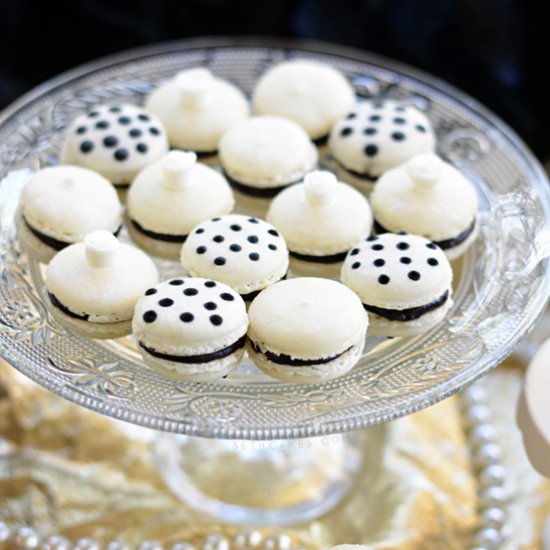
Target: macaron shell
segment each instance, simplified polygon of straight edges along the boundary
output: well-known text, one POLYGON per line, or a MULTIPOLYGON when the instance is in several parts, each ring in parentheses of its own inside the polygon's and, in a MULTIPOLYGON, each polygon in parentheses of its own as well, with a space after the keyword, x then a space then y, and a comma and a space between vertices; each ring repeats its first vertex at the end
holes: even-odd
POLYGON ((125 104, 112 106, 104 105, 96 107, 92 112, 78 117, 70 126, 62 152, 62 162, 66 163, 71 162, 97 171, 114 184, 129 184, 138 172, 146 166, 158 160, 168 152, 168 141, 163 124, 154 114, 134 105, 125 104))
POLYGON ((294 122, 281 117, 265 116, 257 116, 242 121, 233 126, 223 137, 220 143, 219 152, 221 164, 228 175, 239 182, 261 188, 268 188, 295 182, 301 179, 304 174, 313 169, 317 161, 317 150, 303 129, 294 122))
POLYGON ((203 222, 193 230, 182 247, 181 260, 188 272, 197 277, 209 277, 223 282, 242 294, 246 294, 264 288, 270 284, 279 280, 285 275, 288 269, 288 251, 284 240, 273 226, 256 218, 233 214, 203 222))
POLYGON ((340 283, 326 279, 302 277, 276 283, 259 294, 251 304, 249 310, 250 327, 249 337, 262 351, 266 350, 278 354, 286 354, 294 358, 313 359, 328 357, 341 353, 358 343, 365 335, 368 323, 368 317, 360 301, 354 293, 340 283))
POLYGON ((112 185, 104 178, 93 171, 73 166, 46 167, 35 173, 24 187, 21 197, 21 213, 33 228, 55 239, 70 243, 82 240, 86 234, 98 229, 104 229, 114 233, 122 223, 122 206, 112 185))
POLYGON ((141 171, 128 191, 127 200, 127 206, 130 219, 137 221, 144 228, 158 233, 185 236, 198 224, 213 217, 228 214, 233 209, 234 201, 231 189, 223 176, 216 171, 202 164, 197 163, 191 167, 186 175, 192 181, 191 186, 176 190, 166 188, 163 184, 162 160, 141 171), (163 216, 158 216, 161 211, 163 216))
POLYGON ((357 244, 349 253, 342 268, 342 282, 358 294, 364 304, 389 309, 405 309, 425 305, 440 297, 447 291, 451 292, 452 270, 448 260, 442 250, 425 238, 413 235, 403 235, 386 233, 357 244))
POLYGON ((114 264, 108 268, 92 268, 87 263, 84 243, 77 243, 66 248, 59 252, 48 265, 45 276, 46 289, 51 293, 66 307, 76 314, 90 314, 90 322, 108 322, 132 319, 134 307, 146 288, 157 283, 158 275, 156 267, 147 255, 133 246, 121 244, 117 250, 114 264))
POLYGON ((333 201, 325 206, 312 206, 308 203, 304 184, 300 183, 288 188, 275 197, 267 214, 267 221, 275 226, 282 233, 290 251, 311 255, 328 255, 347 251, 357 242, 370 234, 372 226, 372 215, 367 201, 362 194, 343 182, 337 184, 333 201))
POLYGON ((215 78, 209 91, 212 95, 209 104, 203 108, 195 109, 185 106, 181 98, 181 92, 177 85, 175 80, 171 80, 153 91, 146 101, 145 107, 157 115, 164 124, 172 147, 201 152, 215 152, 218 148, 219 142, 224 133, 236 123, 248 117, 250 109, 245 96, 237 87, 219 78, 215 78))
POLYGON ((375 177, 390 169, 403 163, 416 154, 433 152, 436 142, 431 123, 427 117, 414 106, 401 104, 391 100, 379 101, 365 101, 359 104, 349 113, 336 123, 330 134, 329 147, 336 160, 347 169, 375 177))
POLYGON ((311 139, 316 139, 328 134, 334 123, 349 110, 353 108, 355 97, 353 89, 344 76, 340 72, 328 65, 307 60, 294 60, 277 64, 262 75, 256 85, 253 96, 254 110, 258 115, 275 115, 289 118, 301 126, 308 134, 311 139))
POLYGON ((185 278, 181 277, 164 282, 148 290, 136 304, 133 322, 133 331, 139 341, 159 352, 170 355, 198 355, 220 350, 234 343, 247 332, 248 322, 244 301, 235 291, 220 282, 199 278, 185 278))

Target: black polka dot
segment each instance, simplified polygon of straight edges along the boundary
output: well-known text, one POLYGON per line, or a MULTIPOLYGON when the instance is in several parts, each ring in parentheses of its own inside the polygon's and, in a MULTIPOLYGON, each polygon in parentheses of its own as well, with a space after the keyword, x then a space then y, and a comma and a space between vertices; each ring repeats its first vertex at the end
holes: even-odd
POLYGON ((212 288, 217 286, 215 281, 209 281, 211 280, 204 282, 204 286, 209 287, 207 288, 212 288))
POLYGON ((100 114, 99 112, 95 111, 88 114, 89 119, 90 118, 95 118, 99 116, 100 114))
POLYGON ((217 308, 217 304, 214 302, 211 301, 204 303, 203 306, 205 309, 212 311, 210 310, 216 310, 217 308))
POLYGON ((260 259, 260 255, 257 253, 254 252, 249 254, 249 259, 252 261, 258 261, 260 259))
POLYGON ((437 249, 437 245, 436 245, 433 243, 428 243, 427 242, 426 247, 432 249, 437 249))
POLYGON ((353 112, 349 113, 346 117, 346 119, 351 120, 349 119, 353 119, 357 117, 357 113, 353 112))
POLYGON ((200 234, 204 233, 205 229, 203 228, 197 228, 195 232, 196 234, 200 234))
POLYGON ((174 279, 170 281, 169 280, 169 284, 173 286, 180 286, 184 284, 184 281, 181 279, 174 279))
POLYGON ((116 113, 121 112, 121 108, 117 106, 114 106, 109 108, 109 112, 114 113, 116 113))
POLYGON ((156 294, 158 291, 158 290, 154 288, 151 288, 146 290, 145 295, 148 296, 156 294))
POLYGON ((215 217, 214 219, 213 217, 211 221, 213 222, 217 222, 221 220, 221 218, 219 217, 215 217))
POLYGON ((381 267, 385 265, 385 260, 383 259, 377 259, 372 263, 377 267, 381 267))
POLYGON ((123 161, 127 159, 129 155, 128 151, 123 148, 121 148, 116 150, 114 154, 114 158, 118 161, 123 161))
POLYGON ((241 226, 237 224, 234 224, 230 226, 230 229, 236 232, 241 231, 242 227, 241 226))
POLYGON ((416 271, 410 271, 408 274, 409 279, 413 280, 414 281, 418 281, 420 278, 420 273, 419 273, 416 271))
POLYGON ((372 245, 371 248, 372 250, 379 251, 384 249, 384 246, 381 244, 374 244, 376 245, 372 245))
POLYGON ((89 140, 82 142, 82 144, 80 146, 80 150, 84 153, 88 153, 92 151, 94 147, 94 145, 92 141, 88 141, 89 140))
POLYGON ((157 318, 157 314, 156 312, 152 310, 147 310, 143 315, 143 321, 147 323, 151 323, 155 321, 157 318))
POLYGON ((173 305, 174 303, 174 301, 172 299, 168 298, 163 298, 158 303, 160 306, 165 307, 169 307, 173 305))
POLYGON ((83 134, 87 131, 87 127, 83 126, 80 127, 76 129, 76 131, 77 134, 83 134))
POLYGON ((223 320, 221 316, 217 315, 214 315, 210 316, 210 321, 213 325, 218 326, 222 324, 223 322, 223 320))
POLYGON ((258 236, 254 235, 251 235, 247 237, 247 239, 250 243, 255 244, 259 242, 259 240, 258 236))
POLYGON ((194 316, 193 314, 189 312, 186 312, 180 315, 180 320, 186 323, 192 322, 194 320, 194 316))
POLYGON ((375 135, 378 131, 376 128, 372 127, 368 127, 364 129, 363 133, 366 135, 375 135))
POLYGON ((228 293, 221 293, 220 296, 222 300, 227 301, 234 301, 234 299, 235 299, 233 295, 228 293))
POLYGON ((355 270, 356 269, 358 269, 361 265, 361 263, 360 262, 356 262, 352 264, 351 268, 355 270))
POLYGON ((273 244, 269 244, 268 247, 269 249, 274 251, 277 250, 277 246, 273 244))
POLYGON ((385 285, 389 283, 390 281, 390 277, 384 274, 378 277, 378 282, 383 285, 385 285))
POLYGON ((223 257, 218 257, 214 259, 214 264, 218 266, 222 266, 225 265, 226 261, 227 260, 223 257))
POLYGON ((184 295, 189 296, 194 296, 198 294, 198 290, 195 288, 186 288, 183 292, 184 295))
POLYGON ((340 131, 340 135, 343 137, 345 137, 353 133, 353 128, 349 127, 345 127, 340 131))
POLYGON ((157 136, 160 135, 160 131, 159 129, 155 127, 150 127, 149 130, 150 134, 157 136))
POLYGON ((400 132, 395 132, 391 134, 392 139, 396 141, 403 141, 405 138, 406 137, 404 133, 400 132))
POLYGON ((130 129, 128 133, 130 137, 136 138, 141 136, 142 135, 142 131, 141 130, 137 128, 130 129))
POLYGON ((276 237, 279 237, 279 233, 274 229, 270 229, 269 231, 268 229, 268 233, 276 237))
POLYGON ((368 242, 370 242, 378 240, 379 237, 375 235, 371 235, 373 236, 369 236, 366 240, 368 242))
POLYGON ((406 235, 409 234, 405 231, 400 231, 396 234, 401 235, 406 235))
POLYGON ((196 253, 199 254, 204 254, 207 250, 208 249, 204 246, 200 246, 196 248, 196 253))
POLYGON ((400 106, 398 107, 396 107, 395 110, 397 112, 404 112, 407 110, 404 107, 400 106))
POLYGON ((369 121, 374 122, 378 122, 383 118, 379 115, 372 115, 369 117, 369 121))
POLYGON ((148 149, 148 148, 147 144, 143 143, 138 143, 136 147, 136 150, 141 153, 143 154, 147 153, 148 149))
POLYGON ((107 136, 103 139, 103 143, 105 147, 115 147, 117 144, 118 146, 118 139, 114 136, 109 135, 111 136, 107 136))
POLYGON ((229 248, 230 250, 234 252, 238 252, 242 250, 242 247, 238 244, 231 244, 229 248))
POLYGON ((396 124, 402 125, 406 123, 406 119, 405 119, 401 117, 398 117, 393 119, 393 122, 396 124))
POLYGON ((365 155, 369 157, 371 157, 375 156, 378 152, 378 146, 374 144, 368 144, 364 149, 365 155))
POLYGON ((408 243, 404 242, 400 242, 395 246, 400 250, 406 250, 410 248, 410 246, 408 243))
POLYGON ((400 260, 401 263, 406 264, 410 264, 412 261, 413 260, 409 257, 401 257, 400 260))
POLYGON ((437 259, 435 258, 429 258, 428 257, 427 262, 430 266, 435 266, 439 265, 439 263, 437 259))
POLYGON ((350 255, 353 256, 357 255, 360 251, 360 250, 356 248, 351 250, 350 255))
POLYGON ((415 126, 415 129, 421 133, 425 133, 426 132, 426 128, 422 125, 419 124, 415 126))
POLYGON ((225 239, 223 235, 217 235, 213 237, 213 241, 217 243, 220 243, 224 241, 225 239))
POLYGON ((105 120, 100 120, 102 121, 98 121, 95 125, 96 129, 106 129, 110 127, 110 126, 109 122, 105 120))
POLYGON ((127 116, 122 116, 118 118, 118 120, 119 124, 123 125, 127 125, 131 123, 131 118, 130 118, 127 116))
POLYGON ((255 218, 250 218, 247 220, 251 223, 257 224, 260 222, 255 218))
POLYGON ((137 118, 142 121, 144 121, 146 122, 150 120, 150 117, 148 115, 144 114, 139 114, 137 118))

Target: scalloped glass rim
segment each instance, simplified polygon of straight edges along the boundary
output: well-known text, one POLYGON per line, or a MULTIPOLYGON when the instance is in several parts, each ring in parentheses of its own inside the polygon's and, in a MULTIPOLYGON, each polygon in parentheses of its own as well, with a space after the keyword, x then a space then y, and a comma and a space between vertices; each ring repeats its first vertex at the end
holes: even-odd
POLYGON ((446 322, 420 337, 392 342, 374 348, 360 365, 345 376, 325 384, 293 385, 262 380, 249 382, 245 372, 236 383, 174 384, 153 373, 136 371, 136 363, 112 349, 61 331, 44 311, 32 282, 40 279, 37 264, 19 255, 5 179, 0 186, 0 297, 0 354, 12 365, 38 383, 72 401, 106 415, 156 429, 201 436, 246 439, 294 438, 343 432, 385 422, 415 412, 455 393, 499 364, 529 330, 543 310, 550 292, 548 267, 550 203, 550 187, 542 168, 512 130, 477 102, 444 82, 409 67, 359 50, 322 43, 280 39, 223 37, 179 41, 133 50, 81 66, 35 88, 0 114, 0 157, 2 178, 18 169, 48 164, 68 119, 76 113, 78 101, 108 100, 113 89, 130 101, 144 93, 151 84, 141 77, 146 73, 159 80, 187 64, 208 63, 222 76, 237 76, 238 83, 249 92, 253 77, 270 63, 294 55, 327 60, 357 80, 355 84, 427 105, 440 134, 441 154, 466 171, 476 183, 484 206, 479 241, 465 256, 456 293, 456 303, 446 322))

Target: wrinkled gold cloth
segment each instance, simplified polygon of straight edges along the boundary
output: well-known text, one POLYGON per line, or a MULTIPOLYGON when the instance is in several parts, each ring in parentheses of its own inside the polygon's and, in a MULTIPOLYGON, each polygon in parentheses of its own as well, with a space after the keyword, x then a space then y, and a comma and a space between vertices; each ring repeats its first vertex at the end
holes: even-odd
MULTIPOLYGON (((240 531, 238 527, 219 524, 191 510, 175 498, 160 479, 151 460, 150 442, 140 434, 151 431, 125 425, 79 407, 35 385, 4 363, 0 362, 0 520, 13 524, 33 525, 42 534, 62 534, 73 540, 82 537, 91 537, 103 542, 116 539, 135 544, 150 538, 168 544, 181 540, 201 544, 208 532, 231 536, 240 531)), ((367 446, 378 440, 385 442, 381 452, 371 453, 353 491, 337 508, 320 519, 284 530, 291 537, 296 548, 321 548, 340 543, 363 543, 380 550, 415 550, 468 549, 477 525, 476 498, 477 484, 464 430, 459 397, 454 397, 423 411, 374 430, 378 431, 365 439, 367 446)), ((491 405, 501 440, 507 472, 506 488, 511 496, 506 506, 507 520, 505 549, 537 549, 544 520, 550 512, 550 482, 539 476, 528 464, 514 420, 515 402, 522 375, 522 359, 509 361, 488 376, 491 405)), ((272 534, 272 529, 262 529, 263 534, 272 534)), ((275 494, 270 497, 283 499, 284 495, 275 494)), ((297 490, 304 490, 304 483, 297 485, 297 490)))

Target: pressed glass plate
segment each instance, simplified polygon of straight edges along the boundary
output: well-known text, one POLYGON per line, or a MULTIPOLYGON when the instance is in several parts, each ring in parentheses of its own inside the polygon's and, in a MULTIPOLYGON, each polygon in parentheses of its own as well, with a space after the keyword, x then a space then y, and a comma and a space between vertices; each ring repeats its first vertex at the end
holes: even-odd
MULTIPOLYGON (((458 391, 500 363, 536 321, 549 295, 550 207, 548 180, 530 152, 507 126, 472 99, 433 77, 362 51, 318 43, 269 39, 219 38, 174 42, 113 56, 68 72, 27 94, 0 115, 0 355, 34 381, 72 401, 109 416, 161 430, 203 436, 242 439, 275 439, 312 436, 346 431, 385 422, 424 408, 458 391), (481 203, 480 236, 464 258, 455 265, 455 304, 444 322, 418 338, 384 340, 369 337, 363 358, 351 372, 333 381, 310 385, 294 385, 269 380, 246 361, 224 381, 206 384, 173 382, 144 367, 131 339, 95 341, 69 333, 52 320, 42 302, 43 266, 29 259, 19 247, 14 222, 19 195, 32 170, 56 163, 65 129, 73 118, 99 103, 141 102, 145 93, 180 69, 205 64, 216 74, 232 81, 249 94, 259 75, 271 64, 289 58, 307 58, 329 63, 347 74, 359 95, 393 97, 424 108, 438 132, 439 154, 460 168, 476 185, 481 203)), ((181 274, 180 266, 159 261, 163 275, 181 274)), ((323 163, 331 167, 325 151, 323 163)))

